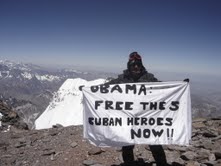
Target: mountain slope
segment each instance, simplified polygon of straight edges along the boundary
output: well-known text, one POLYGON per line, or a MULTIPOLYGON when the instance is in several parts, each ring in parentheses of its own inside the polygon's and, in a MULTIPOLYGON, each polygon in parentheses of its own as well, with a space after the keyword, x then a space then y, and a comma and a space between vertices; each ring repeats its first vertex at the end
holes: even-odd
POLYGON ((46 109, 52 99, 54 93, 58 91, 59 87, 69 78, 73 79, 76 78, 81 78, 87 80, 92 80, 100 78, 106 78, 114 74, 102 72, 89 72, 81 71, 71 68, 48 68, 31 64, 27 64, 15 62, 7 61, 0 60, 0 99, 5 102, 16 111, 19 115, 28 125, 31 130, 33 128, 34 122, 39 115, 46 109))
POLYGON ((38 129, 50 128, 54 125, 59 124, 63 126, 78 125, 82 125, 83 123, 83 112, 82 97, 82 93, 79 89, 79 87, 83 85, 86 86, 96 85, 104 83, 106 81, 103 79, 99 79, 91 81, 87 81, 83 79, 78 78, 76 79, 67 79, 63 84, 58 91, 54 96, 52 101, 45 111, 42 114, 35 122, 35 128, 38 129))

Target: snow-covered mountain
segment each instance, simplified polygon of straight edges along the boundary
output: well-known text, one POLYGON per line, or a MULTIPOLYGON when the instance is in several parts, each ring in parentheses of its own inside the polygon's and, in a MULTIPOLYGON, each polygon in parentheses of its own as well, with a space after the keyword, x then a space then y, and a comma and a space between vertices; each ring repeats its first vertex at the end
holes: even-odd
POLYGON ((83 123, 83 112, 82 97, 82 93, 79 89, 79 87, 83 85, 85 86, 89 86, 103 84, 105 81, 105 79, 98 79, 91 81, 87 81, 83 79, 79 78, 75 78, 77 79, 67 79, 63 84, 58 91, 54 96, 52 101, 48 107, 47 108, 35 122, 35 128, 37 129, 41 129, 50 128, 54 125, 59 124, 63 126, 78 125, 82 125, 83 123))
POLYGON ((31 129, 35 120, 47 107, 52 99, 54 93, 58 91, 58 90, 64 82, 64 81, 68 79, 81 78, 89 81, 100 78, 106 78, 111 76, 114 74, 102 72, 89 72, 73 69, 75 68, 47 68, 39 66, 32 64, 28 64, 16 62, 12 62, 7 60, 0 60, 0 100, 4 101, 11 107, 18 112, 18 113, 24 120, 28 124, 31 129))
POLYGON ((39 66, 32 64, 26 64, 18 62, 13 62, 6 60, 5 61, 1 60, 0 61, 0 80, 7 79, 13 79, 20 80, 24 81, 25 80, 37 79, 38 81, 47 82, 60 81, 68 78, 69 77, 73 77, 81 75, 90 75, 90 73, 86 72, 84 72, 72 69, 62 69, 54 71, 50 71, 39 66))

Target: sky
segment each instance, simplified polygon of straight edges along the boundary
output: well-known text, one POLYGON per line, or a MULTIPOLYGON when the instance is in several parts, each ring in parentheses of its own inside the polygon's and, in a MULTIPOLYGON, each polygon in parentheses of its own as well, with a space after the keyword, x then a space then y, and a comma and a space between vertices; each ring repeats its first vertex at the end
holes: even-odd
POLYGON ((219 0, 0 0, 0 59, 5 59, 14 61, 27 62, 51 66, 66 65, 92 67, 109 71, 121 71, 126 68, 126 64, 128 60, 128 56, 131 52, 136 51, 142 56, 143 62, 147 70, 159 72, 164 71, 172 72, 195 73, 221 76, 221 1, 219 0))

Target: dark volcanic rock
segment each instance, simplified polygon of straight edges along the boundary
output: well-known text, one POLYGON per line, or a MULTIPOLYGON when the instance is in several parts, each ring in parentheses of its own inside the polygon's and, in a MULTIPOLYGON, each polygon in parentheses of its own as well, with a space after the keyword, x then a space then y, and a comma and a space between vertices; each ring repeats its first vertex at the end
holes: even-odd
MULTIPOLYGON (((40 130, 14 130, 0 133, 0 166, 13 165, 53 166, 58 166, 62 165, 67 166, 82 166, 86 165, 95 166, 120 166, 122 160, 121 151, 117 148, 99 148, 92 145, 82 138, 83 130, 82 126, 72 127, 63 127, 40 130)), ((173 145, 167 146, 163 146, 167 159, 168 165, 183 166, 209 166, 207 165, 217 166, 221 166, 221 139, 220 135, 221 127, 221 119, 199 119, 193 121, 193 131, 192 142, 190 146, 179 146, 173 145), (207 135, 208 131, 215 134, 212 137, 207 135)), ((132 165, 137 166, 155 166, 156 164, 150 150, 147 145, 136 145, 134 149, 134 154, 137 161, 132 165)))
POLYGON ((1 119, 0 119, 2 123, 0 127, 0 130, 6 130, 10 128, 11 126, 15 128, 15 129, 28 130, 28 125, 24 122, 23 121, 18 115, 18 114, 5 104, 4 102, 0 101, 0 113, 3 115, 1 119))

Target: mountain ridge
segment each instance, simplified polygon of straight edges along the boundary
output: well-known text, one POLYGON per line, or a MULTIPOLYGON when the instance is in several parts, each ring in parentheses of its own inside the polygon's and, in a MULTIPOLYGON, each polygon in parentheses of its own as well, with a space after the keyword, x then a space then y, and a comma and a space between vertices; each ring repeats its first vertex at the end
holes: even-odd
POLYGON ((49 105, 43 113, 36 119, 35 124, 35 129, 39 129, 50 128, 54 125, 58 124, 63 126, 78 125, 83 125, 83 116, 82 93, 79 88, 81 86, 88 86, 102 84, 107 80, 103 79, 98 79, 90 81, 86 81, 86 80, 79 78, 75 78, 77 79, 67 79, 62 85, 59 89, 54 95, 52 100, 49 105))
POLYGON ((104 78, 110 75, 104 72, 96 73, 76 70, 71 68, 59 68, 51 70, 47 69, 43 67, 32 64, 27 64, 9 61, 7 59, 6 61, 0 60, 0 98, 2 95, 2 100, 7 101, 11 100, 14 102, 8 102, 8 105, 12 106, 15 111, 21 116, 28 125, 30 129, 33 128, 35 119, 46 109, 53 96, 64 82, 67 79, 72 78, 76 78, 80 77, 80 78, 88 80, 92 80, 96 78, 104 78))
MULTIPOLYGON (((45 111, 49 104, 53 99, 54 94, 56 94, 58 90, 67 79, 81 78, 88 81, 97 79, 101 78, 106 79, 112 77, 112 78, 117 76, 117 74, 101 72, 82 71, 71 68, 60 68, 51 70, 32 64, 27 64, 0 60, 0 98, 4 101, 16 111, 24 120, 28 125, 31 130, 34 126, 34 121, 45 111)), ((212 86, 208 86, 208 91, 205 86, 201 86, 194 80, 190 80, 191 88, 192 107, 193 113, 193 117, 215 117, 221 115, 221 95, 219 90, 212 86), (215 88, 215 90, 211 90, 215 88)))

